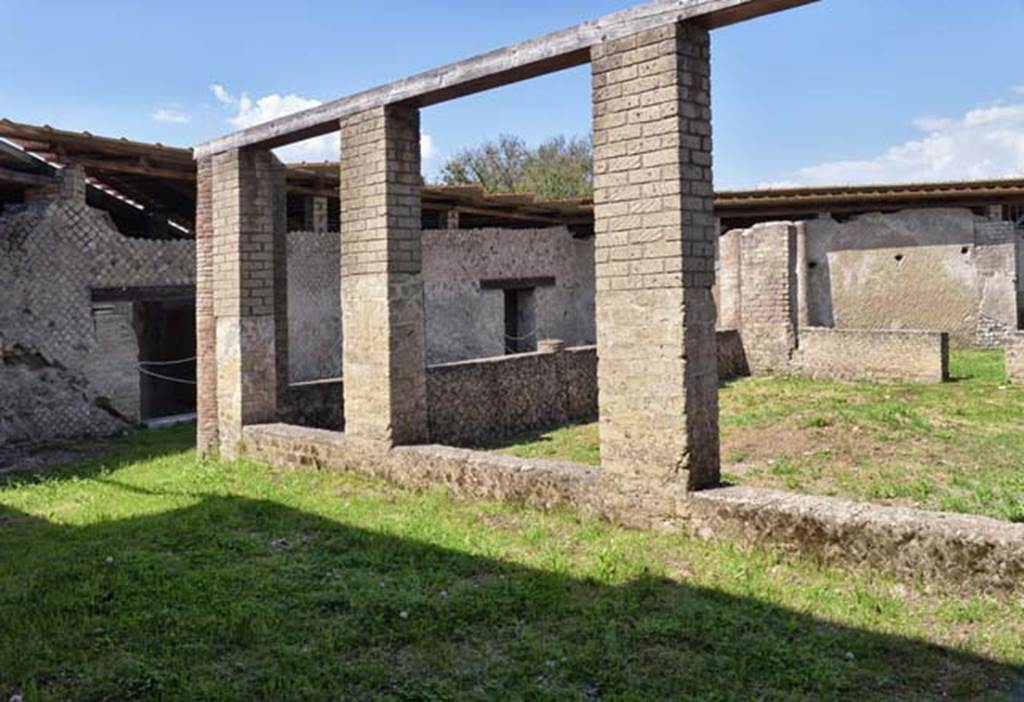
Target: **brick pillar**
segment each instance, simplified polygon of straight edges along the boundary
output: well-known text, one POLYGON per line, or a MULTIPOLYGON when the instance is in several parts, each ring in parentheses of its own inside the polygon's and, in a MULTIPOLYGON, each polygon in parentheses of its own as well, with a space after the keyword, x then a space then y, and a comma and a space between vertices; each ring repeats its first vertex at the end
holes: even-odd
POLYGON ((213 254, 214 250, 212 201, 213 173, 212 159, 208 157, 197 161, 197 205, 195 229, 196 249, 196 321, 197 387, 197 449, 201 457, 208 457, 216 454, 219 446, 217 400, 216 325, 214 310, 214 285, 213 254))
POLYGON ((303 198, 304 216, 304 231, 323 233, 328 231, 328 201, 326 197, 316 196, 307 196, 303 198))
POLYGON ((344 403, 347 435, 386 447, 425 441, 428 435, 425 370, 425 328, 422 272, 420 142, 419 111, 414 108, 390 106, 347 117, 341 121, 341 290, 342 294, 344 403))
POLYGON ((711 289, 714 283, 715 222, 712 201, 709 32, 692 25, 674 24, 597 46, 592 53, 594 96, 596 281, 602 466, 609 476, 678 482, 694 490, 718 484, 720 472, 715 324, 716 313, 711 289))
POLYGON ((285 275, 285 168, 269 151, 242 148, 213 156, 213 186, 212 191, 214 254, 213 260, 214 310, 216 321, 217 403, 220 452, 225 458, 236 458, 239 452, 242 426, 271 422, 278 418, 278 399, 287 380, 287 348, 286 285, 281 284, 285 275))

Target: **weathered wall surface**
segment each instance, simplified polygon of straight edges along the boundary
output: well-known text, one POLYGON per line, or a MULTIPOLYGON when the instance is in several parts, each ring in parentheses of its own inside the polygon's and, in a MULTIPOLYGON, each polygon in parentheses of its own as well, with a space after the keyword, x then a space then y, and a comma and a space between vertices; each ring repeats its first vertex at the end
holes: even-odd
MULTIPOLYGON (((480 281, 540 278, 554 278, 554 285, 535 288, 536 327, 535 338, 559 338, 574 346, 595 343, 593 239, 576 239, 563 227, 536 230, 424 230, 423 235, 423 267, 428 363, 435 364, 504 355, 505 351, 504 298, 503 290, 481 290, 480 281)), ((341 307, 339 287, 339 234, 335 232, 291 232, 288 236, 288 290, 291 381, 296 382, 336 377, 341 374, 342 343, 341 307)))
MULTIPOLYGON (((595 419, 598 413, 597 351, 593 345, 536 353, 520 354, 429 366, 427 370, 427 390, 431 441, 452 446, 480 445, 516 436, 534 430, 595 419)), ((342 379, 293 383, 288 389, 286 409, 280 420, 293 424, 341 431, 344 426, 342 379)), ((750 374, 739 332, 724 331, 717 334, 719 375, 725 380, 750 374)))
POLYGON ((596 392, 597 382, 595 348, 589 347, 549 353, 539 352, 466 362, 431 366, 428 370, 428 399, 431 441, 454 446, 479 444, 573 421, 592 420, 597 416, 596 392))
POLYGON ((796 257, 796 229, 790 222, 759 225, 736 234, 739 250, 740 280, 738 286, 738 312, 746 355, 752 373, 761 374, 782 371, 788 368, 793 350, 796 344, 796 317, 797 311, 795 265, 796 257))
POLYGON ((716 290, 720 329, 741 329, 753 372, 760 373, 785 368, 801 326, 859 330, 931 330, 948 332, 953 346, 1001 346, 1017 329, 1022 285, 1020 253, 1023 233, 1008 222, 991 221, 959 209, 928 209, 886 214, 867 214, 840 223, 828 217, 796 224, 785 222, 761 224, 746 230, 732 230, 721 237, 718 250, 719 283, 716 290))
POLYGON ((554 278, 554 285, 535 288, 536 325, 534 341, 546 338, 562 339, 570 346, 593 344, 596 336, 594 317, 594 248, 592 239, 575 239, 565 227, 537 230, 426 230, 423 234, 423 247, 427 328, 427 363, 435 364, 503 355, 505 350, 504 295, 503 290, 480 290, 480 280, 554 278))
POLYGON ((842 223, 826 218, 808 222, 806 245, 809 270, 808 305, 811 325, 858 329, 934 329, 948 332, 955 347, 999 344, 1017 325, 1016 296, 1016 250, 1012 225, 982 221, 968 210, 934 209, 885 214, 867 214, 842 223))
POLYGON ((22 206, 6 208, 0 219, 0 278, 5 286, 0 299, 0 343, 7 358, 32 358, 34 363, 5 362, 4 380, 0 386, 0 442, 30 442, 113 433, 139 417, 138 357, 127 309, 122 305, 93 304, 90 288, 194 285, 194 250, 192 242, 131 239, 117 231, 106 214, 85 205, 85 183, 81 172, 67 168, 59 199, 34 201, 22 206), (31 408, 24 398, 32 398, 31 408))
POLYGON ((340 292, 340 236, 336 231, 289 232, 287 237, 288 303, 290 381, 298 382, 339 377, 341 373, 342 335, 340 292))
POLYGON ((800 332, 798 348, 794 354, 792 368, 793 372, 813 378, 883 382, 940 383, 949 378, 949 336, 938 332, 858 330, 846 330, 822 328, 802 328, 800 332))

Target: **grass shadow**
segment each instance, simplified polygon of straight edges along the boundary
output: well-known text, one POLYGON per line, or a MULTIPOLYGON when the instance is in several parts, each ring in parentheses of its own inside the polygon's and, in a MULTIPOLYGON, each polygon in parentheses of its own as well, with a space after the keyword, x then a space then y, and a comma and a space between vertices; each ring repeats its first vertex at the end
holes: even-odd
POLYGON ((559 574, 359 528, 268 501, 207 495, 184 509, 72 528, 0 508, 0 696, 24 691, 25 699, 386 699, 390 700, 503 699, 898 700, 999 699, 1021 672, 1012 666, 920 641, 846 627, 760 601, 647 574, 620 585, 559 574))

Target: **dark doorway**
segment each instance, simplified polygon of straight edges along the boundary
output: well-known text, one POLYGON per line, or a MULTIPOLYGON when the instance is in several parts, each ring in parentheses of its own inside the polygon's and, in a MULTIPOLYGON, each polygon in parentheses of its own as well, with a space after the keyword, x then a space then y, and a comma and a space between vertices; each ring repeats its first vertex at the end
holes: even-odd
POLYGON ((532 352, 537 350, 537 342, 534 288, 520 288, 518 289, 505 289, 504 294, 505 322, 505 346, 506 354, 514 354, 532 352))
POLYGON ((135 325, 139 343, 141 416, 143 420, 190 414, 196 412, 196 362, 195 303, 193 299, 141 301, 135 304, 135 325))

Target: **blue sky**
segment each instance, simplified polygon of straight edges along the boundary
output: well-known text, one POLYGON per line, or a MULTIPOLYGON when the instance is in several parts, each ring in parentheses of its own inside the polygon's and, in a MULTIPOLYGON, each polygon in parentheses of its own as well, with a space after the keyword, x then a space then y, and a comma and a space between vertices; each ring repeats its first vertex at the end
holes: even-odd
MULTIPOLYGON (((285 111, 336 97, 633 5, 629 0, 497 1, 350 0, 247 2, 240 1, 0 0, 5 29, 0 48, 0 118, 186 146, 285 111)), ((713 41, 714 114, 716 186, 723 188, 794 184, 874 182, 1024 176, 1024 0, 822 0, 818 4, 717 31, 713 41)), ((433 174, 447 154, 503 132, 517 133, 534 143, 556 133, 586 134, 590 120, 588 68, 581 68, 424 110, 423 125, 428 141, 426 171, 433 174)), ((335 153, 328 139, 286 152, 285 157, 320 160, 335 153)))

